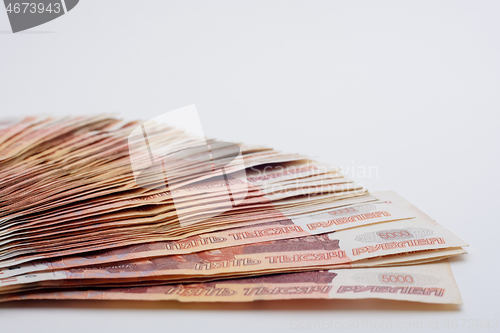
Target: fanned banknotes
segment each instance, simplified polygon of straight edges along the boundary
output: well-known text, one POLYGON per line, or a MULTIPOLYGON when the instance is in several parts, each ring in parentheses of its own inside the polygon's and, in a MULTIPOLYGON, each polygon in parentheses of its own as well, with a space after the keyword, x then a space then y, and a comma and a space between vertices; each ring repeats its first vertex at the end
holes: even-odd
POLYGON ((345 177, 340 169, 300 155, 279 152, 267 147, 237 144, 197 138, 169 124, 121 120, 109 115, 57 118, 36 116, 1 123, 0 136, 0 300, 47 299, 121 299, 199 301, 241 301, 312 298, 380 298, 437 303, 460 303, 460 297, 446 258, 465 253, 463 249, 467 244, 396 193, 390 191, 369 193, 364 187, 345 177))

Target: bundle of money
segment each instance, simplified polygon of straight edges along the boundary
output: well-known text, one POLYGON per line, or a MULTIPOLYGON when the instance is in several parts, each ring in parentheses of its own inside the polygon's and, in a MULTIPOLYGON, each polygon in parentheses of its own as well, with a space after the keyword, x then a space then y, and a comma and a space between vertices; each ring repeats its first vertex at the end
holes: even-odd
POLYGON ((370 192, 343 175, 340 169, 297 154, 286 154, 266 147, 209 140, 160 121, 124 121, 110 115, 59 118, 36 116, 0 122, 0 301, 35 299, 100 299, 163 300, 223 302, 312 298, 380 298, 435 303, 461 304, 459 292, 446 259, 464 253, 466 243, 394 192, 370 192))

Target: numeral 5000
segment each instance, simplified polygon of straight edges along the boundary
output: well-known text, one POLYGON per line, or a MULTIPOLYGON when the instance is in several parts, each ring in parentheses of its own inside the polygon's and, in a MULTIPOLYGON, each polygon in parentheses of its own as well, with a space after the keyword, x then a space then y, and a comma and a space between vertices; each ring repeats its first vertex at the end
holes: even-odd
POLYGON ((379 237, 383 239, 398 238, 398 237, 411 236, 411 235, 408 231, 404 230, 400 231, 392 232, 381 233, 378 233, 379 237))
POLYGON ((403 283, 413 283, 414 281, 413 277, 410 275, 382 275, 382 281, 384 282, 403 283))

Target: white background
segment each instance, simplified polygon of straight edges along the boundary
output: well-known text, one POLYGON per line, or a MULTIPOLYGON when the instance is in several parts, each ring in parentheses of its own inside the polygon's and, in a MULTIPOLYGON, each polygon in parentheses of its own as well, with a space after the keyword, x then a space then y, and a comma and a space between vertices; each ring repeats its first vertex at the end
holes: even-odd
POLYGON ((403 327, 437 327, 441 331, 454 331, 445 327, 446 321, 458 320, 459 331, 468 331, 469 320, 489 320, 491 329, 493 319, 500 320, 498 251, 500 245, 499 196, 500 18, 500 1, 169 1, 83 0, 71 12, 54 21, 22 33, 12 35, 4 8, 0 8, 0 115, 117 113, 129 118, 147 119, 186 105, 196 104, 207 136, 236 141, 263 144, 290 152, 299 152, 344 168, 348 174, 373 191, 390 189, 399 193, 470 244, 469 254, 451 263, 465 304, 460 307, 443 307, 401 302, 347 301, 258 302, 238 305, 108 302, 39 302, 0 304, 0 332, 15 332, 255 332, 314 331, 305 325, 321 325, 320 330, 363 331, 370 324, 380 332, 392 324, 392 331, 413 331, 403 327), (362 174, 371 167, 372 175, 362 174))

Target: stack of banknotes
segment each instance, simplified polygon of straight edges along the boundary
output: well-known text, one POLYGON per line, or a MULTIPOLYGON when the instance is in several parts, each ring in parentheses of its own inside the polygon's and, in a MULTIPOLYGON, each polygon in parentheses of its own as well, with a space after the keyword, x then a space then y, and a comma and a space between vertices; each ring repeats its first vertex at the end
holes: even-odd
POLYGON ((125 121, 109 115, 59 118, 51 117, 32 117, 0 121, 0 301, 39 299, 165 300, 192 302, 232 302, 289 299, 349 299, 372 298, 436 303, 461 304, 460 294, 446 258, 465 253, 466 243, 394 192, 370 192, 343 175, 340 169, 296 154, 287 154, 265 147, 216 141, 194 136, 183 130, 158 121, 125 121))

